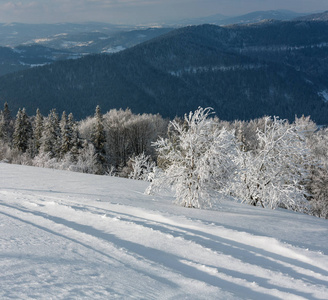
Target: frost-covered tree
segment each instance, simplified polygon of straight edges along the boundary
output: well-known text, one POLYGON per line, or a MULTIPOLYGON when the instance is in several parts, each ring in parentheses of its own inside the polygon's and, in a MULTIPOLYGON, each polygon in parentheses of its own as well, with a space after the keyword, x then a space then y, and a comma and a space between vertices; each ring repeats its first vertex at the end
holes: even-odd
POLYGON ((95 114, 94 119, 95 117, 95 122, 93 128, 91 139, 91 141, 95 149, 96 155, 96 174, 104 174, 107 166, 106 165, 107 162, 106 157, 105 142, 106 144, 106 137, 104 129, 103 118, 99 105, 96 108, 95 114))
POLYGON ((307 184, 307 187, 310 193, 310 197, 309 197, 312 208, 311 214, 320 217, 328 219, 328 128, 323 128, 320 130, 318 130, 309 136, 308 141, 311 147, 311 151, 314 157, 314 163, 310 167, 310 173, 309 180, 307 184))
POLYGON ((128 164, 130 157, 136 156, 142 153, 144 153, 151 156, 152 160, 155 160, 155 153, 154 149, 151 145, 152 142, 157 140, 158 135, 165 136, 167 128, 168 121, 165 120, 159 115, 146 114, 138 115, 133 114, 130 109, 122 110, 112 109, 104 115, 104 125, 106 133, 106 138, 107 142, 106 147, 106 151, 109 156, 111 165, 113 165, 119 172, 128 164))
POLYGON ((24 110, 19 109, 15 120, 14 130, 12 142, 13 148, 23 153, 25 153, 30 145, 30 141, 32 137, 32 126, 29 118, 26 113, 25 108, 22 109, 24 110))
POLYGON ((14 130, 13 139, 12 143, 14 149, 15 148, 20 151, 21 151, 20 143, 20 139, 22 132, 22 111, 19 107, 19 109, 17 113, 14 125, 14 130))
POLYGON ((216 123, 210 118, 211 108, 200 108, 194 112, 184 116, 184 122, 179 122, 177 119, 170 123, 172 129, 172 133, 169 138, 161 139, 154 143, 160 159, 166 167, 158 176, 154 178, 148 191, 151 192, 155 189, 170 185, 174 189, 177 202, 186 207, 193 207, 197 208, 207 206, 211 206, 211 194, 215 191, 223 191, 226 185, 233 176, 237 167, 234 162, 238 149, 234 133, 218 127, 216 123))
POLYGON ((89 143, 85 140, 82 148, 81 149, 76 164, 70 169, 73 171, 93 174, 97 172, 96 166, 97 164, 97 157, 96 153, 95 148, 93 144, 89 143))
POLYGON ((95 120, 93 116, 91 117, 87 117, 87 118, 82 120, 77 123, 78 131, 81 137, 81 139, 91 141, 91 138, 93 133, 93 129, 95 125, 95 120))
MULTIPOLYGON (((68 118, 65 111, 64 111, 61 118, 60 124, 61 136, 60 134, 61 139, 61 143, 60 147, 61 157, 64 157, 67 153, 71 152, 72 148, 78 145, 73 145, 77 143, 78 143, 77 138, 78 138, 76 130, 76 128, 73 116, 71 113, 68 118)), ((78 149, 74 149, 75 152, 78 149)))
POLYGON ((246 203, 256 206, 268 207, 273 209, 279 207, 300 211, 306 210, 308 203, 305 197, 306 192, 304 185, 308 174, 307 167, 310 162, 310 152, 307 146, 304 134, 304 128, 295 124, 290 124, 285 120, 281 120, 275 116, 272 120, 269 116, 265 118, 264 130, 258 129, 257 134, 259 149, 242 153, 240 157, 240 164, 241 170, 239 173, 240 179, 238 185, 232 185, 231 193, 246 203))
POLYGON ((132 170, 130 174, 129 173, 129 178, 137 180, 149 181, 149 174, 154 171, 153 170, 155 166, 155 163, 151 161, 151 160, 150 156, 147 156, 143 153, 135 157, 130 159, 132 170))
POLYGON ((128 135, 130 147, 133 154, 137 156, 143 153, 149 152, 150 147, 152 139, 158 137, 152 136, 154 132, 154 126, 152 120, 152 115, 144 114, 142 115, 135 115, 127 122, 126 126, 128 130, 128 135))
POLYGON ((119 110, 113 109, 106 113, 104 117, 106 126, 108 149, 111 164, 117 169, 125 166, 129 158, 129 143, 129 137, 127 125, 130 119, 134 117, 130 109, 123 110, 121 109, 119 110))
POLYGON ((319 217, 328 219, 328 164, 323 164, 313 169, 311 173, 310 179, 309 190, 311 193, 310 204, 311 202, 311 214, 319 217))
POLYGON ((69 150, 73 161, 76 161, 78 157, 80 149, 81 149, 81 141, 77 125, 74 119, 74 117, 72 113, 71 112, 68 116, 68 120, 67 121, 68 127, 70 130, 70 148, 69 150))
POLYGON ((10 113, 9 107, 7 102, 5 102, 3 111, 1 111, 0 116, 0 139, 4 142, 10 144, 12 136, 13 130, 13 121, 11 115, 11 111, 10 113))
POLYGON ((35 121, 34 119, 33 134, 34 146, 36 154, 39 152, 39 149, 41 145, 41 141, 43 130, 43 125, 44 119, 39 109, 37 109, 36 112, 35 121))
POLYGON ((40 152, 47 153, 49 153, 49 158, 59 157, 60 153, 60 133, 59 118, 57 113, 55 109, 53 109, 49 114, 44 123, 44 128, 41 140, 40 152))

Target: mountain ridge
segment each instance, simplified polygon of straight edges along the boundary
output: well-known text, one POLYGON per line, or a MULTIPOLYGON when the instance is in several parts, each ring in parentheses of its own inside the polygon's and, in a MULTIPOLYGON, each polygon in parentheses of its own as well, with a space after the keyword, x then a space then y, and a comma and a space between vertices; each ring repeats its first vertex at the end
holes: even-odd
POLYGON ((308 15, 301 17, 296 18, 295 20, 298 21, 328 21, 328 10, 326 11, 321 13, 317 13, 308 15))
POLYGON ((327 74, 328 67, 324 59, 327 53, 328 37, 328 24, 323 22, 281 22, 277 21, 252 25, 221 27, 213 25, 190 26, 176 30, 118 53, 110 55, 92 55, 73 61, 58 62, 52 65, 10 75, 0 78, 0 101, 7 101, 14 110, 26 106, 28 113, 33 113, 38 106, 44 114, 54 107, 71 112, 79 119, 92 114, 96 105, 100 105, 104 111, 114 108, 131 108, 134 113, 159 113, 166 117, 180 116, 200 106, 212 106, 219 117, 227 120, 256 118, 267 114, 278 115, 282 118, 294 119, 295 115, 311 115, 318 124, 328 124, 328 107, 324 99, 319 93, 328 89, 327 74), (317 63, 321 68, 313 68, 317 63), (279 36, 270 37, 278 32, 279 36), (317 44, 325 45, 320 48, 317 44))

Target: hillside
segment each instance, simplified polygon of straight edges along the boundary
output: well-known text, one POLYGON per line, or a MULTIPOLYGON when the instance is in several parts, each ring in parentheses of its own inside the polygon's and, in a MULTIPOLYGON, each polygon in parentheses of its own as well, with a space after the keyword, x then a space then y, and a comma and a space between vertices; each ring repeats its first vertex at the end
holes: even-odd
POLYGON ((226 120, 255 118, 265 115, 278 115, 282 118, 294 119, 294 115, 311 115, 312 119, 320 124, 328 124, 328 104, 326 96, 328 89, 328 63, 326 58, 328 49, 328 22, 285 22, 273 21, 253 25, 221 27, 211 25, 193 26, 179 29, 118 53, 110 55, 100 55, 88 56, 78 60, 61 62, 55 64, 5 76, 0 78, 0 99, 7 102, 14 111, 21 107, 26 107, 29 114, 33 114, 38 106, 45 115, 53 106, 59 111, 65 110, 73 113, 78 118, 82 118, 93 113, 95 107, 98 103, 104 112, 112 108, 131 108, 134 113, 159 113, 166 117, 180 116, 200 106, 212 106, 219 117, 226 120))
POLYGON ((328 11, 326 11, 322 13, 318 13, 305 16, 299 17, 295 20, 310 21, 328 21, 328 11))
POLYGON ((0 163, 0 266, 1 270, 0 299, 39 298, 82 299, 227 299, 325 299, 328 292, 328 259, 327 220, 284 210, 270 210, 240 204, 221 199, 216 203, 213 210, 188 209, 174 205, 170 194, 146 197, 143 193, 147 183, 112 177, 91 175, 0 163))
MULTIPOLYGON (((103 32, 95 31, 87 32, 60 33, 42 38, 46 33, 40 32, 41 36, 24 43, 24 44, 13 47, 0 47, 0 76, 22 70, 29 69, 33 67, 49 64, 59 60, 76 59, 89 54, 110 53, 118 52, 168 32, 173 28, 146 28, 148 29, 130 30, 115 32, 103 32)), ((4 28, 0 26, 0 45, 1 43, 1 34, 4 28)), ((67 27, 60 27, 63 31, 67 27)), ((67 25, 68 32, 71 26, 67 25)))
POLYGON ((44 24, 33 24, 19 23, 16 22, 12 23, 0 23, 0 46, 6 46, 15 47, 23 44, 28 43, 36 39, 46 39, 52 36, 62 35, 62 33, 72 35, 85 32, 100 32, 104 33, 109 34, 115 33, 127 29, 131 29, 131 27, 122 26, 105 23, 92 22, 76 23, 66 23, 44 24))
POLYGON ((233 17, 228 18, 221 20, 216 21, 214 24, 220 25, 243 24, 248 24, 261 22, 267 20, 271 20, 271 19, 284 21, 291 20, 297 17, 303 16, 305 14, 298 13, 292 12, 294 11, 284 10, 270 10, 268 11, 257 11, 249 13, 244 15, 233 17))
POLYGON ((283 21, 291 20, 295 18, 307 15, 309 14, 304 13, 297 13, 292 11, 286 10, 270 10, 266 11, 256 11, 249 13, 241 15, 235 16, 228 16, 220 14, 216 14, 205 17, 186 19, 181 20, 177 21, 172 24, 177 25, 185 26, 190 25, 213 24, 223 26, 221 25, 244 24, 248 24, 260 22, 271 19, 278 20, 285 20, 283 21))
POLYGON ((56 49, 70 51, 79 54, 113 53, 118 52, 171 31, 173 28, 141 28, 141 29, 118 31, 120 32, 98 32, 100 31, 72 33, 70 34, 64 33, 51 36, 45 39, 35 39, 26 44, 30 45, 37 44, 42 45, 56 49))
POLYGON ((32 67, 46 65, 54 62, 54 61, 78 58, 82 56, 81 54, 77 54, 66 50, 58 50, 43 46, 39 45, 23 45, 12 48, 10 47, 0 47, 0 63, 1 67, 0 72, 0 76, 17 71, 28 69, 32 67))

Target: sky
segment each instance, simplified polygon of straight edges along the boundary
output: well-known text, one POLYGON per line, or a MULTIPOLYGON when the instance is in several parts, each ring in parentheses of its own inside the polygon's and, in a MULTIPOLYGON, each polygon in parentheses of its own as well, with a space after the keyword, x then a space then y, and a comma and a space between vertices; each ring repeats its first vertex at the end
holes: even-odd
POLYGON ((35 23, 81 22, 95 21, 119 24, 127 24, 157 22, 178 20, 188 18, 203 17, 215 14, 221 14, 231 16, 243 14, 254 11, 262 10, 285 9, 297 12, 312 12, 328 10, 328 0, 23 0, 0 0, 0 23, 12 22, 35 23))

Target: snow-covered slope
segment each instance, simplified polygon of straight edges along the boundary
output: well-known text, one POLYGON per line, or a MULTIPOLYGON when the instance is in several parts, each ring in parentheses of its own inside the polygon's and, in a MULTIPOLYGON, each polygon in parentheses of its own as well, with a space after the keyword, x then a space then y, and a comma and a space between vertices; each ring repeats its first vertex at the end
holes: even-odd
POLYGON ((201 210, 182 208, 172 204, 171 195, 149 196, 143 194, 147 183, 111 177, 90 175, 13 165, 0 164, 0 299, 247 299, 326 299, 328 294, 328 221, 309 216, 282 210, 271 211, 239 204, 222 199, 213 210, 201 210))

